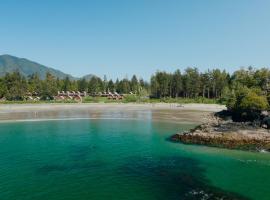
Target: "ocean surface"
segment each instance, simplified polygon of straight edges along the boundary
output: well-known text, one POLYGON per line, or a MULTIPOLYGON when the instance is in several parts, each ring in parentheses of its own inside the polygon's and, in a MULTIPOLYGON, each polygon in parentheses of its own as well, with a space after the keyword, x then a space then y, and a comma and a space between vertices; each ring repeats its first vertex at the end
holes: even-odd
POLYGON ((184 124, 156 121, 149 119, 79 119, 75 120, 67 120, 33 121, 0 123, 0 200, 119 200, 124 199, 128 200, 213 199, 247 199, 270 200, 270 155, 266 153, 255 153, 221 149, 175 143, 168 141, 168 137, 176 132, 187 130, 195 126, 195 124, 184 124))

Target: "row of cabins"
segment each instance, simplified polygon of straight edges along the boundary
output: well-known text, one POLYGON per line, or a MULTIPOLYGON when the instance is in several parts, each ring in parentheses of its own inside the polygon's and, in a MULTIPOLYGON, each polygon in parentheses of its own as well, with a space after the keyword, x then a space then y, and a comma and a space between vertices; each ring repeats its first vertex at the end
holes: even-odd
POLYGON ((54 98, 56 100, 69 100, 82 101, 82 98, 88 96, 103 97, 107 97, 108 99, 115 100, 119 100, 123 99, 123 95, 119 94, 116 92, 102 92, 91 94, 88 93, 84 91, 85 92, 76 91, 78 92, 73 91, 69 92, 71 91, 58 91, 57 97, 56 95, 54 98))
POLYGON ((58 90, 58 95, 56 96, 55 97, 56 100, 62 100, 69 99, 78 101, 82 101, 82 97, 91 96, 107 97, 108 99, 119 100, 123 99, 123 95, 119 94, 116 92, 101 92, 92 94, 88 94, 88 93, 84 91, 85 92, 78 92, 80 91, 74 92, 76 91, 68 92, 70 91, 64 92, 65 91, 59 92, 58 90))
POLYGON ((76 91, 78 92, 71 91, 73 92, 66 91, 68 92, 61 91, 63 92, 58 92, 58 94, 55 98, 56 100, 60 99, 61 100, 69 99, 78 101, 82 101, 82 97, 90 96, 101 97, 107 97, 108 99, 115 100, 119 100, 123 99, 123 95, 119 94, 116 92, 102 92, 91 94, 86 93, 88 92, 82 92, 76 91))
POLYGON ((34 92, 32 93, 28 92, 28 94, 27 92, 25 98, 26 100, 35 101, 39 101, 40 100, 40 96, 39 98, 38 93, 34 92))
MULTIPOLYGON (((121 94, 116 93, 118 92, 101 92, 92 94, 88 94, 88 93, 84 91, 85 92, 76 91, 78 92, 72 91, 58 91, 57 95, 53 97, 55 101, 56 100, 74 100, 80 102, 82 102, 83 97, 89 96, 100 97, 107 97, 107 99, 116 100, 120 100, 124 98, 125 97, 121 94)), ((37 92, 32 93, 28 92, 24 98, 25 100, 34 101, 39 101, 40 99, 40 98, 37 92)), ((4 97, 0 99, 0 101, 4 101, 6 100, 5 97, 4 97)))
POLYGON ((112 92, 108 92, 107 97, 109 99, 118 100, 122 100, 123 99, 123 95, 121 95, 116 92, 110 93, 112 92))
POLYGON ((57 96, 54 97, 55 100, 69 100, 82 101, 82 98, 87 96, 87 93, 86 92, 82 92, 78 91, 77 92, 73 91, 72 92, 66 91, 68 92, 62 91, 61 93, 59 90, 57 96))

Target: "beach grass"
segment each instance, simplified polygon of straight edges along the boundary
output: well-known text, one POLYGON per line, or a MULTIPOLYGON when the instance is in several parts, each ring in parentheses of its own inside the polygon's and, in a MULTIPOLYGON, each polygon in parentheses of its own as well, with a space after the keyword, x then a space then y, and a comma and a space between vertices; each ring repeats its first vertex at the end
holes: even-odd
POLYGON ((10 101, 8 100, 4 101, 0 101, 0 104, 40 104, 61 103, 171 103, 186 104, 190 103, 211 104, 224 104, 218 99, 211 99, 199 97, 197 98, 169 98, 171 97, 162 98, 156 99, 158 98, 147 98, 139 96, 133 95, 124 95, 126 96, 122 99, 118 100, 109 99, 106 97, 96 97, 88 96, 83 98, 82 102, 80 102, 73 100, 42 100, 38 101, 30 100, 24 100, 10 101))

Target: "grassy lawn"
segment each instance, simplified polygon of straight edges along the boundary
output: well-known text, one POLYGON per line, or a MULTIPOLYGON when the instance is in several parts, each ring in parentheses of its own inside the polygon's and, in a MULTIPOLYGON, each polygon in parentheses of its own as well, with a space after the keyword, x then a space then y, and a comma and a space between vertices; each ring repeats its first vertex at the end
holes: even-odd
MULTIPOLYGON (((219 99, 196 98, 168 98, 154 99, 144 98, 134 95, 127 95, 121 100, 117 100, 107 99, 107 97, 93 97, 89 96, 84 98, 83 99, 82 103, 177 103, 181 104, 194 103, 215 104, 223 104, 221 103, 220 103, 219 99)), ((43 100, 37 101, 23 100, 21 101, 0 101, 0 104, 38 104, 61 103, 78 103, 77 101, 73 100, 60 100, 62 101, 56 100, 43 100)))

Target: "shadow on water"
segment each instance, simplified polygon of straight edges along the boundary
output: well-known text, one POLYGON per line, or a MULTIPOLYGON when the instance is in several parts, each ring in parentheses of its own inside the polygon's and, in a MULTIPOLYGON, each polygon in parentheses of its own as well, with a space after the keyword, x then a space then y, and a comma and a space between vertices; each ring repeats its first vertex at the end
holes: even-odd
MULTIPOLYGON (((115 177, 128 177, 131 182, 134 181, 138 184, 142 184, 153 195, 156 200, 200 200, 248 200, 249 198, 242 196, 238 194, 222 190, 222 189, 212 186, 205 176, 205 169, 201 167, 199 161, 190 158, 178 156, 160 156, 146 157, 134 156, 122 161, 118 167, 113 169, 115 177)), ((85 160, 81 162, 79 161, 68 162, 68 164, 59 164, 43 165, 37 169, 36 173, 43 176, 51 175, 55 173, 63 174, 78 173, 94 173, 101 169, 108 166, 110 164, 100 160, 93 160, 89 161, 85 160)), ((87 149, 83 149, 82 153, 87 149)))
POLYGON ((47 175, 51 173, 63 173, 68 172, 68 173, 72 172, 87 171, 94 170, 100 168, 102 168, 105 164, 106 166, 105 162, 100 161, 102 160, 86 161, 89 156, 89 154, 94 153, 96 150, 96 146, 92 145, 88 146, 79 146, 75 145, 70 147, 68 153, 69 157, 68 164, 52 164, 44 165, 40 167, 36 170, 37 173, 41 175, 47 175))
POLYGON ((94 171, 97 169, 101 168, 105 165, 104 162, 98 161, 93 161, 85 163, 80 163, 65 165, 56 164, 46 165, 43 166, 38 168, 36 171, 38 174, 43 175, 47 175, 51 173, 70 173, 75 172, 73 173, 84 171, 84 170, 87 171, 93 170, 94 171))
POLYGON ((95 153, 97 151, 97 147, 94 145, 87 145, 83 146, 79 145, 74 145, 70 147, 68 154, 73 161, 79 161, 86 160, 88 158, 89 154, 95 153))
POLYGON ((250 199, 235 193, 230 192, 211 186, 210 182, 206 179, 205 175, 205 170, 200 166, 198 161, 189 158, 183 157, 167 157, 153 158, 135 157, 131 157, 125 164, 118 169, 118 173, 122 173, 140 180, 141 181, 149 181, 153 187, 158 191, 155 199, 166 199, 197 200, 244 200, 250 199))

